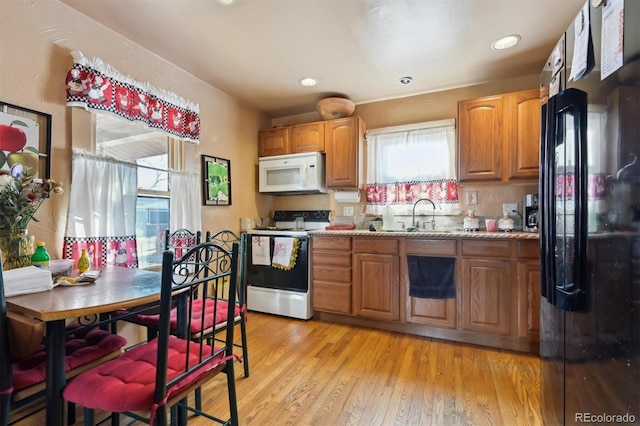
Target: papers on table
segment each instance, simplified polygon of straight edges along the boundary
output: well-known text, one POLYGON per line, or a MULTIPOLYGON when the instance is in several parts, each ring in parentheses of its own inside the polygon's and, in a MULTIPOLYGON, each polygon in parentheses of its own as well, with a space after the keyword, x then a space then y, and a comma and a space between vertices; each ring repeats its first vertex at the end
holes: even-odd
POLYGON ((19 268, 3 271, 4 286, 5 292, 5 297, 48 291, 53 288, 53 282, 50 270, 32 266, 19 268))

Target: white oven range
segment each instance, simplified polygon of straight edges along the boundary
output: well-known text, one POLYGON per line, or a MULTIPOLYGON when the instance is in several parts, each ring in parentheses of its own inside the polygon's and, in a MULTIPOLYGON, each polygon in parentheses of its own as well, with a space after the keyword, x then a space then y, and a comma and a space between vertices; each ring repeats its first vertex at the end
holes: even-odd
POLYGON ((289 211, 275 211, 274 216, 275 227, 267 229, 263 228, 247 230, 246 270, 247 288, 247 309, 254 311, 307 320, 313 317, 311 297, 309 237, 307 231, 323 229, 330 223, 329 210, 294 210, 289 211), (295 258, 289 270, 273 266, 274 254, 274 246, 279 253, 289 259, 292 254, 295 258), (297 242, 297 247, 291 248, 294 238, 297 242))

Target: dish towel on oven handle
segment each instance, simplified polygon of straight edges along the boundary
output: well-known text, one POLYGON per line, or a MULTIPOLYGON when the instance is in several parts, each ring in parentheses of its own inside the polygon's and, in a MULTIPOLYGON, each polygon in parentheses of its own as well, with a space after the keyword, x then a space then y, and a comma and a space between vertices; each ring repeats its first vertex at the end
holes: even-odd
POLYGON ((274 246, 272 262, 272 267, 290 271, 295 266, 298 248, 300 243, 298 238, 294 238, 276 237, 274 240, 274 246))
POLYGON ((271 265, 270 248, 270 237, 264 236, 252 236, 252 265, 271 265))

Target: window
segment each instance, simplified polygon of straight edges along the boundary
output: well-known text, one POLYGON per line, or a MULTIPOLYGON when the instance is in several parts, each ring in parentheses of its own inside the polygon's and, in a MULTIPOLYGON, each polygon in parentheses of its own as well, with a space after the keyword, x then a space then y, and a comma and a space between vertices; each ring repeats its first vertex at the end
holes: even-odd
POLYGON ((130 123, 118 117, 97 114, 96 136, 97 148, 97 154, 110 156, 120 160, 137 164, 138 194, 136 206, 136 235, 139 267, 144 268, 161 264, 164 245, 164 231, 169 228, 170 195, 169 180, 170 148, 171 142, 168 136, 164 134, 145 127, 139 123, 130 123))
POLYGON ((391 206, 396 214, 410 214, 414 202, 421 198, 429 198, 439 206, 438 214, 459 214, 455 142, 455 132, 454 119, 434 122, 372 130, 367 132, 367 185, 366 189, 367 213, 380 214, 386 205, 391 206))

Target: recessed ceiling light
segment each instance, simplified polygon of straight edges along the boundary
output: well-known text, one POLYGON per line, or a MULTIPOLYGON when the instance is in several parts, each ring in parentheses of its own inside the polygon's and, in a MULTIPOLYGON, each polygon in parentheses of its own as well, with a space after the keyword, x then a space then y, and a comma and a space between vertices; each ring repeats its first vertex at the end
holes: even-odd
POLYGON ((317 85, 318 81, 315 79, 310 77, 307 77, 300 79, 299 82, 302 86, 308 87, 312 87, 317 85))
POLYGON ((400 84, 404 85, 408 85, 411 84, 412 80, 412 77, 408 76, 404 77, 402 77, 398 80, 400 84))
POLYGON ((227 6, 232 5, 237 0, 216 0, 219 4, 227 6))
POLYGON ((492 45, 492 49, 497 50, 503 50, 515 46, 520 40, 522 36, 515 34, 509 35, 501 38, 495 41, 492 45))

